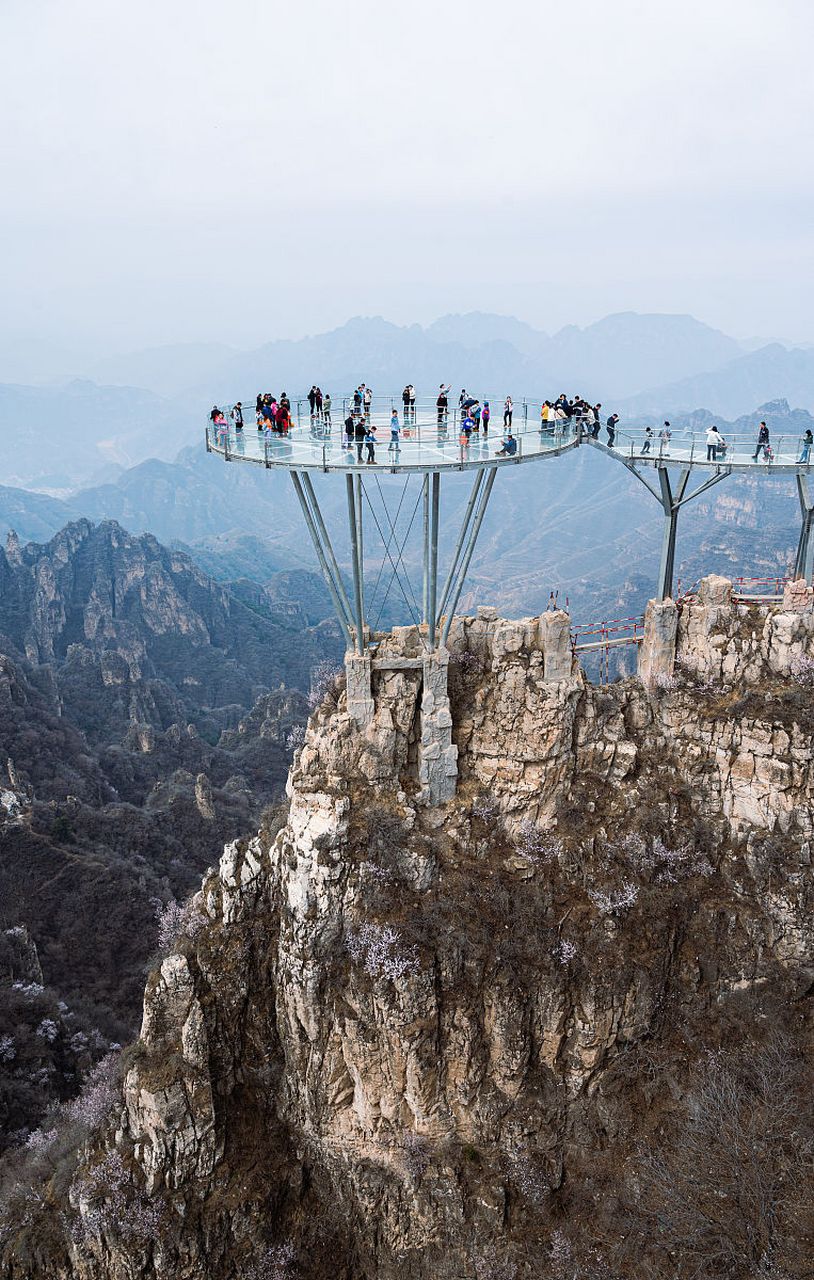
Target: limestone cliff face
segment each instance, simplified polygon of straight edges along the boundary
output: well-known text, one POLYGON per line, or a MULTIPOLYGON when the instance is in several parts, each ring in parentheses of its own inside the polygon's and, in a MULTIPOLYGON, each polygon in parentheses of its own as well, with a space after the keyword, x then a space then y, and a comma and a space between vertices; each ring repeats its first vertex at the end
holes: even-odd
POLYGON ((115 1124, 85 1152, 61 1210, 69 1227, 31 1263, 17 1237, 6 1235, 5 1276, 118 1280, 281 1275, 367 1277, 642 1275, 647 1246, 624 1232, 623 1209, 641 1144, 662 1141, 697 1060, 775 1019, 781 1032, 808 1043, 808 1006, 797 1003, 814 984, 811 704, 807 661, 814 657, 814 613, 809 592, 791 592, 781 608, 737 603, 724 580, 710 580, 671 624, 678 638, 676 671, 593 689, 556 640, 557 618, 504 621, 487 612, 456 622, 450 637, 451 719, 459 773, 455 799, 441 808, 424 804, 417 635, 407 628, 384 643, 373 671, 373 715, 361 731, 342 694, 316 710, 290 775, 285 825, 229 846, 184 919, 182 936, 148 981, 141 1039, 130 1055, 115 1124), (92 1176, 112 1150, 125 1162, 137 1217, 151 1210, 159 1229, 132 1234, 92 1176), (607 1271, 563 1270, 579 1237, 607 1271))

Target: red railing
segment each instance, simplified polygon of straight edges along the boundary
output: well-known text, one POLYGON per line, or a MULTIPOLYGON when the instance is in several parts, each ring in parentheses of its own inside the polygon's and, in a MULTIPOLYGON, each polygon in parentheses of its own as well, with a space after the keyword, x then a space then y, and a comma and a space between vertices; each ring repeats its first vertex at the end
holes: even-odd
MULTIPOLYGON (((748 597, 767 599, 782 598, 785 587, 791 579, 787 576, 778 575, 762 577, 739 576, 732 579, 734 599, 748 597)), ((676 593, 676 602, 679 606, 685 603, 690 603, 696 599, 699 584, 697 580, 688 588, 683 591, 679 578, 676 593)))
POLYGON ((572 647, 575 651, 589 645, 596 648, 608 645, 637 644, 641 642, 644 632, 644 615, 638 615, 626 618, 595 623, 577 624, 571 628, 572 647))

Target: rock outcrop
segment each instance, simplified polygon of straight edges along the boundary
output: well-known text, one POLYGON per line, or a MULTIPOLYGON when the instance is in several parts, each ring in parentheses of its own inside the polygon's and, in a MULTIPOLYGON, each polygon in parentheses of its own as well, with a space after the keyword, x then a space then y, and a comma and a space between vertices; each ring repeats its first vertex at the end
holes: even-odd
MULTIPOLYGON (((652 679, 593 688, 563 645, 557 617, 508 622, 488 615, 456 620, 450 634, 449 703, 458 788, 445 805, 429 805, 421 729, 422 668, 411 664, 416 636, 393 635, 372 671, 372 707, 349 706, 344 694, 316 709, 290 774, 285 824, 229 846, 185 914, 179 941, 148 981, 141 1038, 129 1055, 114 1122, 87 1145, 57 1209, 45 1203, 5 1237, 3 1275, 11 1280, 196 1280, 268 1275, 393 1279, 686 1274, 645 1214, 660 1186, 652 1161, 686 1130, 681 1104, 695 1072, 720 1061, 735 1037, 741 1056, 778 1042, 789 1059, 810 1047, 810 994, 814 980, 812 844, 814 612, 809 596, 795 589, 780 608, 735 602, 727 582, 709 579, 677 615, 675 672, 656 654, 652 679), (131 1199, 153 1230, 122 1227, 115 1193, 94 1175, 113 1154, 126 1166, 131 1199)), ((752 1233, 743 1268, 770 1263, 792 1276, 810 1183, 797 1176, 777 1184, 771 1246, 752 1233)))

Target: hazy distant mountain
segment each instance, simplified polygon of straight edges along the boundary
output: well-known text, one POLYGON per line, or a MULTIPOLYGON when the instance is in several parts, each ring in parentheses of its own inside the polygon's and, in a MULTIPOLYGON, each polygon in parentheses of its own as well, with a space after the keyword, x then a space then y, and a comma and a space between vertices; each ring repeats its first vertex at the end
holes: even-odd
POLYGON ((160 395, 173 397, 192 384, 197 384, 208 369, 216 368, 238 354, 235 349, 224 344, 212 343, 189 343, 150 348, 117 357, 111 357, 101 361, 90 369, 90 376, 100 383, 145 387, 160 395))
POLYGON ((749 412, 755 405, 783 397, 809 410, 814 410, 814 350, 810 348, 787 348, 779 344, 770 344, 730 362, 713 372, 699 373, 636 395, 624 401, 621 410, 624 414, 674 412, 704 405, 715 414, 736 417, 749 412))
POLYGON ((74 488, 111 463, 127 467, 157 452, 170 457, 190 438, 198 422, 193 411, 184 422, 184 410, 149 391, 132 387, 99 386, 93 382, 75 379, 65 383, 45 386, 0 385, 0 466, 4 482, 13 485, 32 485, 57 491, 74 488))

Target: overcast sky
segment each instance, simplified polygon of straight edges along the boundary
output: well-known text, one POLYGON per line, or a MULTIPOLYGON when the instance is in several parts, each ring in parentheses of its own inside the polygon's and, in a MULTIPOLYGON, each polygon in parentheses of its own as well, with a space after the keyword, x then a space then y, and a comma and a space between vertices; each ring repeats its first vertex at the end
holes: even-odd
POLYGON ((46 363, 60 346, 85 360, 132 347, 205 339, 245 345, 327 329, 355 314, 381 314, 398 322, 426 322, 445 312, 478 309, 517 315, 549 330, 617 310, 686 311, 733 333, 813 341, 812 126, 814 7, 809 0, 505 0, 316 1, 224 0, 0 0, 0 137, 3 306, 0 346, 41 347, 46 363))

